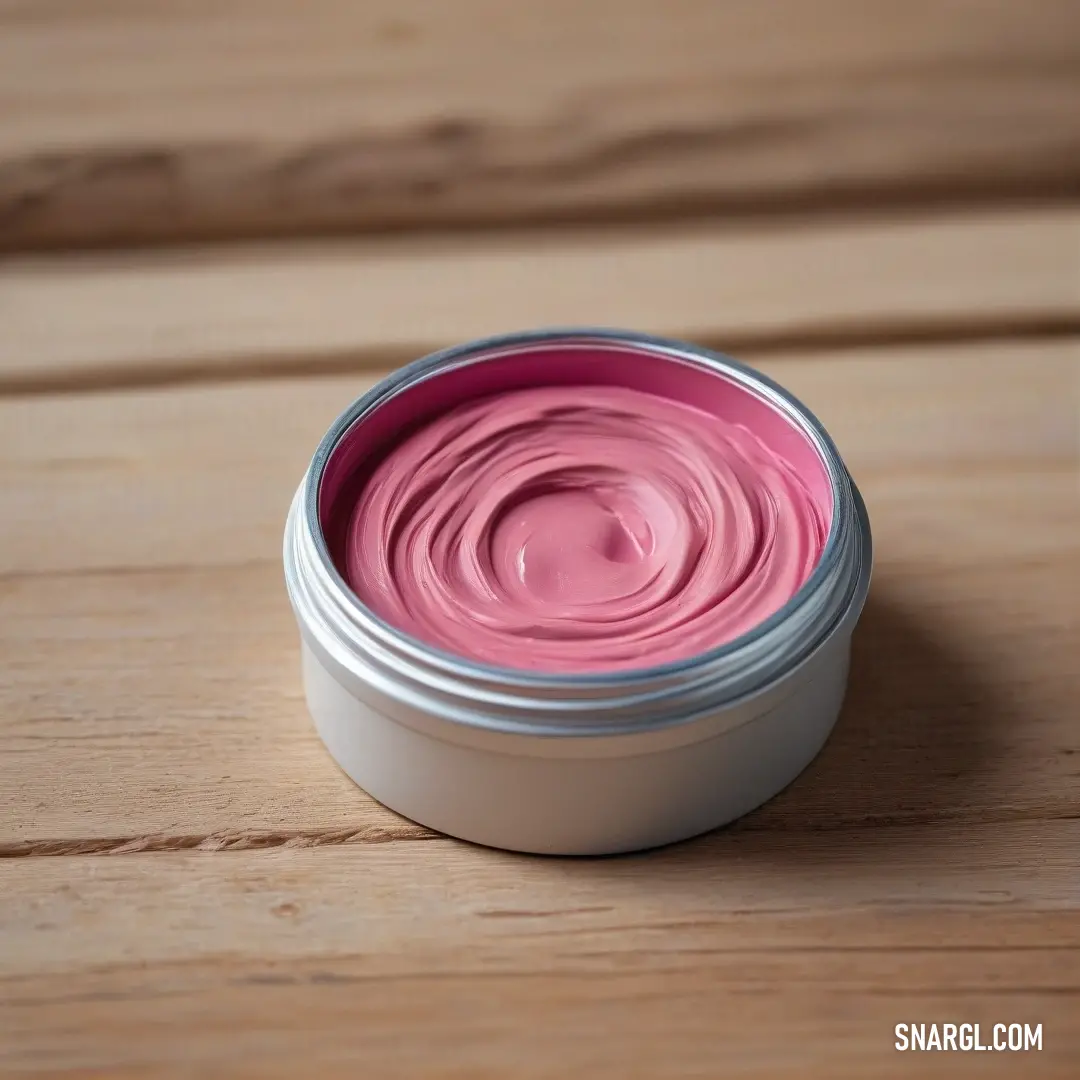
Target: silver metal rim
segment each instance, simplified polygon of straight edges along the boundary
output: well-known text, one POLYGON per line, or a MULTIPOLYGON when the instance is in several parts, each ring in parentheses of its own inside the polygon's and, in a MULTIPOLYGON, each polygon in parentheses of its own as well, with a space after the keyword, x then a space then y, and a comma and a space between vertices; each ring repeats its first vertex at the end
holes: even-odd
POLYGON ((865 506, 824 426, 799 400, 765 376, 724 355, 675 340, 603 328, 541 329, 493 337, 437 352, 401 368, 352 403, 331 426, 315 452, 287 519, 284 556, 287 589, 301 626, 363 683, 376 682, 394 697, 454 722, 492 729, 595 734, 689 720, 703 709, 725 707, 764 689, 802 665, 833 633, 859 616, 869 583, 873 547, 865 506), (551 675, 483 665, 430 646, 381 620, 355 597, 332 561, 318 515, 318 492, 326 465, 349 431, 387 400, 421 382, 466 365, 485 362, 535 346, 564 345, 636 348, 734 380, 781 413, 810 439, 826 468, 833 495, 833 515, 821 561, 797 594, 779 611, 739 639, 690 659, 650 668, 599 674, 551 675))

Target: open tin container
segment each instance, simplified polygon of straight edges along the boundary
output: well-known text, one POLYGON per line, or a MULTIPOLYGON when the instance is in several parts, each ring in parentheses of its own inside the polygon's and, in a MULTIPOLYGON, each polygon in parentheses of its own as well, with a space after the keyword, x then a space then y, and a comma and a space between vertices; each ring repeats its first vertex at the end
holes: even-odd
POLYGON ((343 770, 374 798, 408 818, 456 837, 500 848, 547 854, 611 854, 661 845, 708 831, 755 809, 795 779, 822 748, 839 714, 847 684, 851 635, 867 596, 872 562, 871 534, 865 506, 830 437, 812 414, 777 384, 727 357, 680 342, 609 330, 569 329, 512 334, 447 349, 403 367, 358 399, 333 424, 318 448, 289 510, 284 539, 285 581, 300 629, 303 677, 308 705, 320 737, 343 770), (600 674, 549 674, 485 666, 430 646, 384 622, 359 601, 342 574, 340 507, 358 480, 403 432, 482 393, 543 385, 611 384, 653 389, 658 364, 673 397, 758 428, 832 511, 819 563, 792 599, 770 617, 734 641, 680 662, 600 674))

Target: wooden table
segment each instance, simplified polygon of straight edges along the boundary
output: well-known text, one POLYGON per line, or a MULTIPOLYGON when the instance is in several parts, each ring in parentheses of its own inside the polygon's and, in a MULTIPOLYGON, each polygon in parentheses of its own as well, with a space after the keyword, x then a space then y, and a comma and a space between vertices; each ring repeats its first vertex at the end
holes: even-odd
MULTIPOLYGON (((556 82, 530 59, 504 98, 470 77, 472 50, 509 75, 503 55, 422 3, 371 4, 361 13, 319 0, 301 26, 295 4, 117 5, 0 5, 0 104, 21 107, 0 137, 0 459, 0 1076, 471 1078, 1075 1076, 1080 1053, 1080 220, 1068 4, 985 4, 979 18, 954 18, 952 6, 818 1, 795 46, 753 44, 720 75, 753 95, 713 86, 706 32, 760 30, 750 5, 684 5, 682 24, 659 19, 662 5, 628 1, 627 35, 597 76, 586 48, 603 30, 591 8, 554 6, 578 27, 556 82), (718 345, 758 366, 803 398, 833 433, 868 502, 878 551, 874 588, 857 636, 849 700, 828 747, 791 789, 729 829, 652 854, 605 860, 540 859, 483 850, 433 834, 379 807, 339 772, 314 735, 300 692, 296 630, 284 595, 279 550, 286 508, 319 436, 350 400, 394 365, 443 344, 522 326, 618 324, 718 345), (897 1023, 1041 1026, 1042 1052, 901 1054, 893 1047, 897 1023), (344 93, 353 75, 340 42, 406 57, 370 76, 377 101, 344 93), (855 79, 866 90, 836 129, 826 122, 855 79), (258 44, 234 70, 231 33, 258 44), (452 121, 423 119, 441 93, 452 121), (433 46, 454 39, 453 62, 433 46)), ((539 5, 508 13, 468 0, 516 41, 564 42, 539 5)))

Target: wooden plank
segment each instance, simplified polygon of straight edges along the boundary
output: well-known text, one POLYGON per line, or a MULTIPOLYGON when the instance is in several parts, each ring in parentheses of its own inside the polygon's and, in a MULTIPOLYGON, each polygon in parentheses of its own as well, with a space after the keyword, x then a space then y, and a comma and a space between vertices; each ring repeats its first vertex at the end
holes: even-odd
POLYGON ((450 970, 492 972, 521 960, 530 969, 595 971, 608 960, 576 946, 588 936, 610 956, 650 947, 653 959, 687 969, 696 963, 690 948, 705 922, 718 931, 744 931, 749 936, 728 942, 728 952, 824 947, 893 948, 913 940, 944 951, 958 926, 968 944, 981 948, 1080 947, 1080 869, 1075 858, 1080 820, 1000 825, 940 826, 933 839, 920 827, 815 833, 729 829, 649 854, 611 860, 541 859, 456 842, 336 846, 310 850, 133 854, 121 858, 15 859, 3 864, 8 895, 0 978, 122 964, 116 945, 129 931, 138 961, 153 964, 231 956, 269 962, 363 952, 373 975, 430 973, 434 953, 457 954, 450 970), (147 908, 183 908, 188 919, 158 935, 152 923, 137 919, 115 899, 145 875, 138 889, 147 908), (850 933, 820 932, 842 914, 853 919, 850 933), (1047 913, 1043 928, 1024 917, 1035 911, 1047 913), (911 914, 921 933, 911 935, 901 914, 911 914), (984 926, 970 916, 981 909, 990 917, 984 926), (943 922, 935 928, 925 916, 931 908, 943 922), (567 949, 547 950, 544 939, 567 949))
POLYGON ((395 240, 250 247, 168 254, 12 260, 0 268, 0 393, 349 369, 387 367, 444 345, 540 324, 628 326, 756 353, 790 347, 898 339, 1057 332, 1080 328, 1080 210, 1061 208, 943 218, 925 215, 837 222, 787 222, 784 227, 723 228, 713 223, 658 229, 597 229, 474 237, 467 245, 445 240, 395 240))
MULTIPOLYGON (((1074 1020, 1080 970, 1078 821, 1029 826, 785 835, 731 830, 643 857, 587 861, 543 860, 448 843, 249 853, 195 853, 18 860, 8 864, 0 975, 0 1067, 92 1076, 353 1076, 497 1077, 902 1076, 915 1066, 892 1047, 897 1022, 979 1022, 987 1039, 997 1021, 1042 1024, 1043 1049, 1008 1061, 1008 1075, 1066 1076, 1080 1044, 1074 1020)), ((997 1075, 1004 1066, 979 1054, 918 1059, 919 1075, 997 1075)))
POLYGON ((846 953, 769 958, 769 980, 745 978, 760 966, 755 956, 673 975, 641 967, 596 975, 478 975, 368 980, 363 960, 267 966, 236 964, 224 972, 201 964, 152 969, 140 979, 114 972, 26 980, 22 1007, 8 1010, 13 1026, 7 1059, 18 1076, 94 1080, 206 1077, 239 1080, 317 1075, 328 1080, 351 1080, 360 1073, 396 1080, 553 1080, 557 1077, 622 1080, 710 1080, 713 1076, 802 1080, 905 1080, 916 1070, 921 1080, 1022 1075, 1027 1080, 1074 1080, 1076 1051, 1074 986, 1046 985, 1044 975, 1076 961, 1074 951, 1059 950, 1039 954, 965 955, 959 965, 953 954, 925 963, 921 979, 901 978, 911 961, 904 952, 853 959, 846 953), (901 1055, 893 1050, 895 1024, 957 1014, 980 1027, 984 1044, 997 1022, 1042 1025, 1043 1053, 901 1055), (940 971, 967 971, 972 984, 961 994, 932 988, 940 971), (979 992, 978 983, 997 984, 997 991, 979 992))
MULTIPOLYGON (((0 644, 9 681, 0 691, 1 787, 13 794, 13 810, 0 825, 0 841, 8 853, 333 843, 418 835, 362 798, 321 751, 304 713, 298 681, 295 633, 280 577, 280 535, 289 497, 323 426, 357 387, 351 380, 328 378, 57 398, 10 399, 0 404, 0 498, 6 509, 0 601, 0 644)), ((952 820, 1021 820, 1077 814, 1075 708, 1080 682, 1073 660, 1080 645, 1080 490, 1077 486, 1080 358, 1070 343, 957 349, 868 351, 856 358, 775 361, 767 369, 807 399, 833 431, 867 497, 875 530, 878 566, 872 601, 863 622, 848 711, 828 749, 808 775, 751 821, 787 829, 952 820)))
POLYGON ((508 5, 482 0, 446 5, 423 0, 378 0, 354 6, 330 0, 117 4, 115 0, 3 1, 0 20, 0 246, 17 247, 656 212, 906 200, 935 196, 961 199, 1076 190, 1080 145, 1075 119, 1080 85, 1080 41, 1070 0, 944 4, 929 0, 791 0, 779 5, 671 0, 624 0, 614 21, 607 6, 548 0, 508 5))
MULTIPOLYGON (((5 507, 0 573, 222 564, 279 558, 284 515, 317 443, 335 416, 372 383, 373 374, 67 396, 0 399, 0 504, 5 507)), ((1075 505, 1071 468, 1080 442, 1080 352, 1072 340, 1053 343, 859 350, 837 355, 762 361, 760 367, 801 397, 827 425, 859 481, 880 473, 877 492, 887 497, 879 513, 893 513, 909 556, 953 565, 982 557, 1071 544, 1075 505), (943 542, 942 526, 919 503, 926 473, 931 492, 972 525, 965 550, 943 542), (995 507, 1038 514, 1038 525, 1021 531, 995 507), (1014 470, 1051 464, 1055 475, 1020 480, 1014 470), (961 473, 981 469, 978 485, 961 473), (904 520, 919 521, 921 529, 902 529, 904 520)))

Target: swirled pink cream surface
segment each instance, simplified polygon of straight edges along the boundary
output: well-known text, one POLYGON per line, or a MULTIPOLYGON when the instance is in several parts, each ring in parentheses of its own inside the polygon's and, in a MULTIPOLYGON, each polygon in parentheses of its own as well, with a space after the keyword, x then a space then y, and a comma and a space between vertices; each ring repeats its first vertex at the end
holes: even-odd
POLYGON ((495 393, 450 409, 393 446, 360 488, 344 537, 344 562, 349 583, 362 602, 390 624, 446 651, 498 666, 565 674, 648 667, 691 657, 737 638, 783 607, 805 581, 821 556, 828 528, 826 511, 796 469, 748 427, 656 394, 614 385, 546 386, 495 393))

